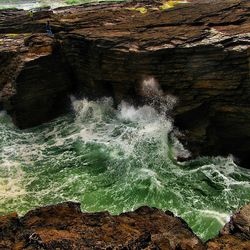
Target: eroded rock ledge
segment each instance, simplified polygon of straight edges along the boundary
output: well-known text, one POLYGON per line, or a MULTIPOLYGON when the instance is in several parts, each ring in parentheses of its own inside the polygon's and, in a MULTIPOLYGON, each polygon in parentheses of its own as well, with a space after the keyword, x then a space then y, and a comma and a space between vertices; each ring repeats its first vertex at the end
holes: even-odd
POLYGON ((250 23, 250 0, 222 0, 212 1, 196 0, 186 4, 180 4, 168 10, 160 10, 160 3, 150 1, 110 4, 88 5, 58 9, 53 11, 45 9, 35 12, 32 18, 27 11, 0 10, 0 105, 10 113, 16 125, 22 128, 38 125, 66 112, 69 107, 69 93, 96 98, 109 95, 118 103, 124 98, 139 102, 141 97, 140 84, 144 77, 153 76, 159 83, 165 95, 170 94, 175 95, 179 101, 174 113, 176 125, 185 135, 183 139, 194 154, 217 155, 233 154, 241 160, 241 164, 249 168, 250 136, 250 23), (45 23, 50 19, 54 37, 45 35, 45 23), (143 6, 148 11, 144 14, 130 8, 143 6))
POLYGON ((142 207, 132 212, 123 213, 118 216, 112 216, 108 212, 90 213, 85 213, 81 212, 79 203, 67 202, 61 204, 38 208, 29 212, 23 217, 19 218, 16 214, 12 214, 0 217, 0 249, 63 249, 67 250, 74 249, 151 249, 178 250, 203 250, 207 249, 212 250, 230 250, 234 249, 241 250, 250 248, 250 204, 243 207, 240 211, 233 215, 230 222, 225 226, 220 235, 216 238, 211 240, 205 244, 198 238, 181 218, 175 216, 169 211, 164 212, 156 208, 142 207))

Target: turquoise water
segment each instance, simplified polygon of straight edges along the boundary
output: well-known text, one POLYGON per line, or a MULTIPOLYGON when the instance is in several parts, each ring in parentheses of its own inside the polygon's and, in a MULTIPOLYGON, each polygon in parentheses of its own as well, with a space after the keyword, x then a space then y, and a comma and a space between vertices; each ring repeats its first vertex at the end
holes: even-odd
POLYGON ((72 114, 60 118, 36 128, 21 131, 14 127, 8 116, 4 112, 0 115, 0 213, 4 214, 13 211, 23 214, 34 207, 70 200, 81 202, 83 211, 96 211, 107 210, 114 214, 134 209, 142 205, 147 205, 170 210, 185 219, 195 232, 204 239, 214 236, 227 220, 230 213, 242 205, 250 201, 250 172, 234 164, 232 157, 225 158, 219 157, 204 157, 181 164, 175 160, 177 155, 187 155, 188 153, 171 133, 173 129, 171 118, 166 118, 165 113, 170 107, 167 102, 161 107, 162 113, 158 113, 152 106, 144 106, 139 108, 123 103, 115 110, 112 105, 112 100, 107 98, 95 102, 85 99, 72 101, 72 114))

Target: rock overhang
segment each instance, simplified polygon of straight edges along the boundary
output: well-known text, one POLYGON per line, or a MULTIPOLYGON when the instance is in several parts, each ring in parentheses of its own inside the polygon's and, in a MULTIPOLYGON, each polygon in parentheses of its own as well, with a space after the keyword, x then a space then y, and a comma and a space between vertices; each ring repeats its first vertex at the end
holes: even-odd
POLYGON ((246 0, 216 1, 216 4, 197 0, 186 4, 180 4, 171 9, 161 10, 159 4, 147 1, 139 2, 76 6, 38 12, 32 21, 26 11, 0 11, 1 44, 0 48, 2 80, 0 84, 5 106, 18 126, 23 128, 37 125, 47 121, 67 111, 69 103, 68 95, 74 93, 80 97, 84 95, 93 98, 109 95, 113 97, 117 103, 126 98, 135 100, 140 99, 138 84, 144 76, 154 76, 165 93, 175 95, 179 100, 174 113, 176 125, 183 131, 188 131, 184 139, 194 154, 234 154, 244 159, 250 150, 249 136, 247 109, 249 105, 250 87, 249 73, 250 23, 249 17, 250 3, 246 0), (54 36, 44 34, 46 21, 49 20, 54 36), (146 14, 134 9, 142 7, 146 9, 146 14), (244 141, 240 146, 234 143, 244 141), (41 116, 32 116, 34 112, 41 116), (22 118, 27 114, 27 119, 22 118))

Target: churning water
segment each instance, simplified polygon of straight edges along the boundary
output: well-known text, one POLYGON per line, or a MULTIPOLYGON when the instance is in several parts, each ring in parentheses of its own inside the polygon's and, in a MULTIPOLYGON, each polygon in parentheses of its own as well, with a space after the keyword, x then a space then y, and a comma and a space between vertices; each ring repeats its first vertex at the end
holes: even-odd
POLYGON ((166 101, 160 113, 150 106, 136 108, 123 102, 117 110, 112 107, 112 99, 107 98, 98 101, 76 100, 72 102, 73 110, 72 114, 59 118, 54 121, 36 128, 22 131, 15 128, 6 114, 1 113, 0 118, 0 213, 4 214, 13 211, 23 214, 28 210, 41 205, 52 204, 68 200, 80 201, 84 211, 96 211, 107 210, 114 214, 134 209, 142 205, 147 205, 170 210, 185 219, 195 232, 205 240, 216 234, 221 227, 228 219, 228 215, 233 211, 250 200, 250 172, 235 165, 231 157, 226 158, 218 157, 204 157, 181 164, 175 160, 177 154, 188 154, 179 142, 170 134, 173 129, 171 119, 166 117, 165 113, 171 105, 171 101, 166 101))

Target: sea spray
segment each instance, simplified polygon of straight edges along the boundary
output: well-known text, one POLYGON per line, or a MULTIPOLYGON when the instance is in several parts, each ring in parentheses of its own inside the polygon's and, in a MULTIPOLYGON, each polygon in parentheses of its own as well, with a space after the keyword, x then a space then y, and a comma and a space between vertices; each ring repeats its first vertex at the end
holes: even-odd
MULTIPOLYGON (((152 76, 144 76, 140 84, 139 90, 141 96, 145 97, 147 103, 150 103, 150 107, 153 107, 155 113, 155 109, 157 110, 158 118, 156 119, 158 123, 162 121, 161 125, 167 122, 170 126, 166 131, 168 135, 166 136, 170 139, 174 137, 171 141, 171 146, 168 142, 168 157, 173 160, 182 159, 187 159, 192 155, 188 150, 184 148, 182 144, 173 136, 177 134, 181 135, 180 131, 176 127, 173 132, 173 126, 172 128, 173 121, 171 115, 173 108, 177 105, 178 101, 177 97, 173 96, 174 95, 164 93, 160 85, 156 79, 152 76)), ((148 121, 145 118, 144 121, 148 121)))
POLYGON ((21 131, 15 128, 6 114, 0 114, 0 213, 4 214, 13 211, 22 214, 35 207, 69 200, 80 201, 84 211, 99 211, 108 210, 114 214, 134 209, 142 205, 147 205, 170 210, 185 219, 196 233, 206 240, 216 234, 231 212, 250 200, 250 174, 248 170, 238 167, 230 156, 226 158, 218 157, 203 157, 179 164, 176 160, 175 150, 185 150, 174 136, 169 141, 169 134, 174 130, 172 120, 166 117, 162 110, 168 111, 168 104, 161 109, 148 105, 140 107, 134 107, 123 101, 117 109, 113 109, 113 101, 109 97, 95 101, 83 100, 72 100, 73 113, 35 128, 21 131))
MULTIPOLYGON (((178 101, 177 97, 173 96, 174 95, 164 93, 161 87, 156 79, 152 76, 144 76, 142 80, 139 87, 139 94, 146 99, 146 104, 150 103, 150 106, 157 110, 157 111, 161 116, 162 114, 165 121, 166 117, 169 113, 174 108, 178 101)), ((171 116, 168 116, 167 119, 171 121, 171 116)))

